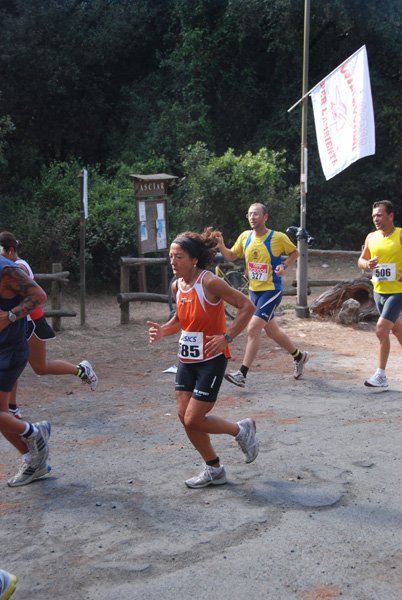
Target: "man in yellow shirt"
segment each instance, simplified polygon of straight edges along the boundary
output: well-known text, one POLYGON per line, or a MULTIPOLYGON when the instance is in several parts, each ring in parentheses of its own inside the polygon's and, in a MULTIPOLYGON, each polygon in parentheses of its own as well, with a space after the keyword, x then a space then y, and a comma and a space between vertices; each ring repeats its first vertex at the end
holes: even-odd
POLYGON ((394 227, 394 207, 392 202, 388 200, 374 202, 372 216, 376 231, 370 233, 366 238, 363 250, 358 260, 358 266, 362 269, 371 269, 373 274, 372 278, 374 293, 374 299, 380 316, 376 326, 376 334, 379 342, 378 355, 378 361, 379 367, 374 375, 363 383, 368 387, 388 387, 388 382, 385 374, 385 370, 390 351, 390 332, 394 334, 398 341, 402 346, 402 323, 399 317, 402 307, 402 229, 394 227))
POLYGON ((262 204, 256 203, 249 207, 247 217, 252 229, 243 232, 230 250, 226 248, 222 235, 217 238, 218 247, 225 260, 229 262, 245 257, 249 282, 250 298, 257 308, 248 325, 248 339, 243 363, 238 371, 225 374, 225 378, 239 387, 244 387, 248 371, 258 352, 261 332, 264 329, 268 337, 272 339, 292 356, 294 360, 294 379, 300 379, 304 372, 305 364, 309 358, 309 354, 296 348, 288 336, 280 329, 275 320, 274 310, 279 306, 282 298, 282 278, 287 267, 297 260, 299 253, 295 246, 285 234, 268 229, 266 225, 268 214, 266 207, 262 204), (282 264, 281 257, 282 252, 288 255, 286 261, 282 264))

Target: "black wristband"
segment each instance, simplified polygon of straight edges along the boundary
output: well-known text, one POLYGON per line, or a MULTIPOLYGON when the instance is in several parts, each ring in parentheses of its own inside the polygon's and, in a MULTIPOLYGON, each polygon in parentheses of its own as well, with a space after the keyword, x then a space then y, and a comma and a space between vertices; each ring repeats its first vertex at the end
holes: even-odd
POLYGON ((288 267, 288 265, 286 263, 282 263, 282 265, 285 271, 288 267))
POLYGON ((233 340, 226 332, 224 333, 223 334, 223 335, 228 342, 229 343, 233 342, 233 340))

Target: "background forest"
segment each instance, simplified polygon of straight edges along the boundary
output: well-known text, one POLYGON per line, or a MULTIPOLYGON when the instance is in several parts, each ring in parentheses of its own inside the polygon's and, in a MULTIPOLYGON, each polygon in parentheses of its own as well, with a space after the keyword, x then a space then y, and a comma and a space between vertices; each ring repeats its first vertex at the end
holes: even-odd
MULTIPOLYGON (((51 262, 60 262, 75 275, 79 275, 79 170, 86 168, 89 174, 89 217, 87 221, 88 274, 93 284, 114 285, 119 277, 118 257, 137 255, 136 221, 132 173, 169 173, 178 177, 169 189, 169 226, 171 236, 183 229, 201 230, 209 224, 222 230, 228 246, 247 225, 244 216, 251 201, 264 201, 270 209, 270 227, 282 229, 299 224, 299 194, 301 108, 286 112, 301 96, 304 0, 0 0, 0 228, 13 231, 24 243, 24 256, 37 272, 49 272, 51 262)), ((311 0, 309 88, 318 82, 365 43, 367 48, 376 125, 376 155, 358 161, 327 183, 319 162, 311 104, 308 111, 309 181, 307 200, 307 229, 321 248, 359 249, 371 225, 371 203, 387 197, 398 203, 402 177, 402 151, 399 143, 402 126, 402 4, 400 0, 311 0)))

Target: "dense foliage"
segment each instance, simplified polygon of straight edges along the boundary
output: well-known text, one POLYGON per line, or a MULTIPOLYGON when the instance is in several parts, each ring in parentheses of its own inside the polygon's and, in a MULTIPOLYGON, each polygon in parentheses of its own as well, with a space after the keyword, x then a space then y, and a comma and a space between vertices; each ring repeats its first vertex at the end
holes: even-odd
MULTIPOLYGON (((136 253, 136 217, 130 173, 169 172, 179 177, 171 188, 170 231, 174 233, 185 228, 201 229, 210 224, 220 228, 230 243, 245 226, 244 213, 250 200, 262 199, 269 205, 272 225, 282 229, 299 222, 297 192, 300 158, 300 107, 288 114, 288 109, 301 95, 304 0, 42 0, 0 0, 0 227, 14 230, 26 243, 26 257, 43 270, 51 260, 61 261, 64 267, 77 273, 79 234, 79 170, 84 167, 89 170, 90 216, 87 222, 88 262, 91 275, 105 282, 118 279, 117 257, 136 253)), ((309 181, 307 227, 321 247, 359 248, 370 225, 371 202, 386 197, 398 201, 402 167, 402 152, 397 142, 402 122, 401 94, 402 90, 402 5, 400 0, 311 0, 310 39, 310 85, 316 83, 365 43, 367 47, 376 123, 377 154, 361 160, 328 182, 324 179, 317 152, 313 119, 309 109, 309 181)))

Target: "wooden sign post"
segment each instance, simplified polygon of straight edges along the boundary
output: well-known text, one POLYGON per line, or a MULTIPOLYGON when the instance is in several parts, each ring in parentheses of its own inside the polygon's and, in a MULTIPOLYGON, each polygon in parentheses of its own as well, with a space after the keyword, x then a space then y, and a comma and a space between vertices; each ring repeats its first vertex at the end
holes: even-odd
MULTIPOLYGON (((137 236, 139 257, 144 257, 145 253, 159 252, 162 257, 166 257, 169 242, 168 233, 167 194, 167 189, 170 182, 177 177, 163 173, 158 174, 146 175, 132 174, 135 182, 135 193, 137 224, 137 236)), ((144 264, 139 271, 139 288, 140 292, 147 292, 146 273, 146 268, 144 264)), ((165 293, 168 287, 167 269, 167 265, 162 267, 162 288, 165 293)))

